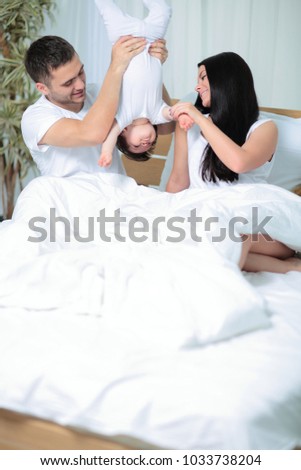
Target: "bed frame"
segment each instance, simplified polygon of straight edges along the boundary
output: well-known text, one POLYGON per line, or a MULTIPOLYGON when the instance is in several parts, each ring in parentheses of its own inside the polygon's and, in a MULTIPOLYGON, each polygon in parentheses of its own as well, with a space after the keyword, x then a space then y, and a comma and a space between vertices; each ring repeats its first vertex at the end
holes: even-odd
POLYGON ((103 450, 146 450, 157 449, 153 445, 127 436, 113 436, 115 437, 104 436, 79 429, 61 425, 31 416, 3 409, 0 409, 0 450, 103 450))
MULTIPOLYGON (((94 450, 155 449, 156 447, 144 442, 124 436, 114 436, 114 438, 91 433, 77 429, 60 425, 55 423, 12 411, 0 409, 0 450, 37 450, 41 449, 50 450, 57 450, 61 449, 72 450, 94 450)), ((152 159, 143 163, 135 162, 123 157, 123 160, 127 174, 135 179, 139 184, 155 186, 159 185, 161 174, 163 170, 171 141, 171 135, 159 136, 155 152, 160 157, 152 159)), ((284 115, 295 118, 301 118, 301 111, 265 107, 261 107, 260 110, 284 115)))

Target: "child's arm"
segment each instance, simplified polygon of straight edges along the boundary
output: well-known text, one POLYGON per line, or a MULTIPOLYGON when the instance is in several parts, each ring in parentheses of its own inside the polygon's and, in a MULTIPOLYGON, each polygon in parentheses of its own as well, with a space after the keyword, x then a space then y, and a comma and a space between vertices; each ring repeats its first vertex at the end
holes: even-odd
MULTIPOLYGON (((166 123, 159 124, 157 125, 157 129, 158 135, 165 135, 173 133, 175 130, 176 122, 172 120, 166 123)), ((163 83, 162 92, 162 98, 168 109, 168 106, 172 106, 173 104, 168 92, 164 84, 163 83)))
MULTIPOLYGON (((186 131, 187 131, 193 126, 194 122, 192 118, 187 114, 182 114, 177 119, 181 128, 186 131)), ((172 101, 166 88, 164 84, 163 85, 162 94, 163 100, 166 104, 172 106, 172 101)))
MULTIPOLYGON (((194 121, 193 120, 188 114, 184 113, 183 112, 177 119, 181 128, 186 131, 187 131, 194 125, 194 121)), ((172 121, 173 119, 171 115, 171 107, 169 106, 165 106, 161 111, 163 117, 167 120, 172 121)), ((174 126, 172 126, 170 132, 173 132, 174 128, 174 126)), ((167 132, 164 133, 168 133, 168 130, 167 132)), ((160 132, 163 133, 165 132, 160 132)))
POLYGON ((102 147, 101 154, 98 163, 99 166, 106 167, 110 165, 112 161, 112 157, 114 148, 116 144, 117 139, 120 132, 120 129, 117 123, 116 119, 114 119, 114 121, 110 131, 105 141, 103 142, 102 147))
POLYGON ((173 121, 173 119, 171 115, 171 106, 164 106, 161 110, 162 115, 164 118, 165 119, 169 121, 173 121))

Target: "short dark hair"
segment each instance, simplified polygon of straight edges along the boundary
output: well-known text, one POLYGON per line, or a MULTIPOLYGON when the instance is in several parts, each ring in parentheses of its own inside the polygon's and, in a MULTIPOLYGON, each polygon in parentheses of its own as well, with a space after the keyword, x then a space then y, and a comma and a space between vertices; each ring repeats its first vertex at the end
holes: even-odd
POLYGON ((51 76, 51 71, 71 61, 76 52, 72 45, 62 38, 57 36, 44 36, 33 42, 27 51, 24 62, 26 70, 34 82, 49 83, 51 76))
POLYGON ((128 144, 125 138, 122 134, 119 134, 118 138, 117 139, 116 145, 120 152, 124 154, 128 159, 142 162, 144 161, 148 161, 151 157, 155 148, 158 136, 157 127, 155 124, 154 126, 153 126, 156 132, 156 136, 155 140, 150 148, 146 151, 142 153, 135 153, 130 151, 128 147, 128 144))

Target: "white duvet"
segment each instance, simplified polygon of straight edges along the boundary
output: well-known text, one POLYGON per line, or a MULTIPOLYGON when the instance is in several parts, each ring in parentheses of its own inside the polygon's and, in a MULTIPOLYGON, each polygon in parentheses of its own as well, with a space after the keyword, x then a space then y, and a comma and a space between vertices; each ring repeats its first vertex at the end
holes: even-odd
MULTIPOLYGON (((0 406, 28 412, 69 424, 75 424, 105 433, 127 433, 162 446, 190 448, 197 444, 205 448, 223 448, 219 440, 205 444, 191 437, 183 438, 187 433, 187 412, 165 417, 167 409, 161 409, 163 424, 167 420, 172 427, 173 420, 182 419, 179 441, 150 424, 147 406, 152 406, 150 398, 138 400, 140 379, 135 381, 135 407, 139 408, 139 419, 132 406, 128 385, 133 373, 131 364, 144 357, 142 370, 159 366, 160 358, 180 353, 187 357, 194 348, 229 345, 232 337, 243 341, 252 331, 265 334, 274 327, 268 299, 237 268, 241 247, 238 238, 239 233, 254 233, 262 226, 269 235, 297 250, 301 250, 301 199, 277 187, 265 185, 242 185, 205 192, 198 190, 187 190, 174 195, 139 186, 130 178, 116 175, 79 174, 68 178, 41 177, 32 181, 19 197, 12 221, 2 223, 0 229, 1 250, 0 261, 0 318, 2 351, 8 359, 0 361, 0 406), (55 350, 56 335, 60 354, 72 355, 86 333, 91 339, 83 339, 84 353, 63 361, 64 366, 74 371, 73 379, 64 367, 52 369, 49 351, 55 350), (23 347, 14 359, 11 332, 27 319, 33 330, 32 336, 24 326, 23 347), (123 415, 106 414, 106 408, 115 409, 119 393, 129 397, 123 415), (105 227, 97 220, 104 209, 107 217, 113 217, 118 209, 123 218, 117 227, 107 221, 105 227), (197 225, 199 241, 193 240, 189 218, 195 209, 195 216, 203 218, 197 225), (34 361, 35 341, 41 346, 41 337, 45 346, 34 361), (112 389, 116 383, 125 384, 115 393, 112 389), (136 220, 136 230, 133 238, 134 217, 140 217, 140 223, 136 220), (68 338, 68 326, 77 337, 68 338), (92 414, 98 423, 91 424, 92 414), (54 223, 51 217, 62 217, 54 223), (182 242, 176 241, 185 232, 182 242)), ((148 376, 140 391, 145 398, 148 376)), ((208 407, 208 424, 214 411, 208 407)), ((232 449, 242 446, 230 441, 232 449)), ((158 385, 164 397, 158 373, 158 385)), ((180 382, 174 378, 177 388, 180 382)))
POLYGON ((42 311, 52 309, 57 311, 99 315, 108 321, 126 325, 127 329, 135 330, 152 342, 164 341, 168 331, 168 342, 178 347, 218 340, 256 328, 267 327, 269 323, 263 300, 242 276, 237 266, 241 249, 239 233, 254 233, 262 221, 268 221, 262 226, 272 237, 284 242, 296 249, 300 248, 301 218, 301 203, 298 197, 276 187, 260 185, 246 185, 207 192, 196 190, 187 190, 174 195, 139 186, 130 178, 117 175, 81 174, 69 178, 41 177, 31 182, 19 197, 12 221, 2 224, 1 231, 0 306, 42 311), (100 210, 107 218, 114 216, 116 210, 120 210, 119 226, 107 220, 100 226, 100 210), (193 211, 201 219, 192 230, 188 220, 193 211), (134 217, 143 217, 142 223, 136 222, 136 232, 130 229, 134 217), (181 232, 170 229, 169 222, 172 218, 176 227, 181 228, 181 232), (233 220, 238 223, 230 229, 233 220))

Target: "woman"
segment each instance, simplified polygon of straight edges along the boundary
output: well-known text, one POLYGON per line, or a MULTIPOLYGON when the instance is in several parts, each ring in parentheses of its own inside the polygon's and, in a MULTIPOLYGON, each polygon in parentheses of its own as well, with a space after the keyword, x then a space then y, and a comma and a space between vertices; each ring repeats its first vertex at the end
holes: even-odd
MULTIPOLYGON (((195 106, 190 103, 180 102, 173 107, 171 113, 174 119, 178 120, 176 131, 174 165, 166 188, 167 192, 176 192, 192 187, 211 189, 228 184, 241 183, 264 183, 272 168, 273 156, 277 143, 277 128, 273 121, 259 118, 259 109, 252 74, 247 64, 237 53, 225 52, 203 60, 198 65, 198 82, 196 88, 198 98, 195 106), (191 126, 189 119, 193 120, 195 125, 191 126)), ((301 270, 300 262, 295 258, 293 250, 267 236, 257 235, 256 241, 250 235, 244 240, 240 267, 248 271, 266 271, 286 273, 291 270, 301 270)))
POLYGON ((187 134, 188 126, 179 122, 176 133, 175 156, 173 169, 167 187, 167 191, 176 192, 189 187, 202 187, 206 189, 220 185, 238 182, 265 182, 272 167, 272 160, 277 142, 277 128, 273 121, 259 119, 259 110, 251 71, 245 61, 237 54, 230 52, 225 52, 209 58, 198 64, 198 81, 196 89, 199 95, 195 107, 190 103, 178 103, 172 109, 172 114, 175 119, 184 114, 193 119, 195 125, 187 134))

